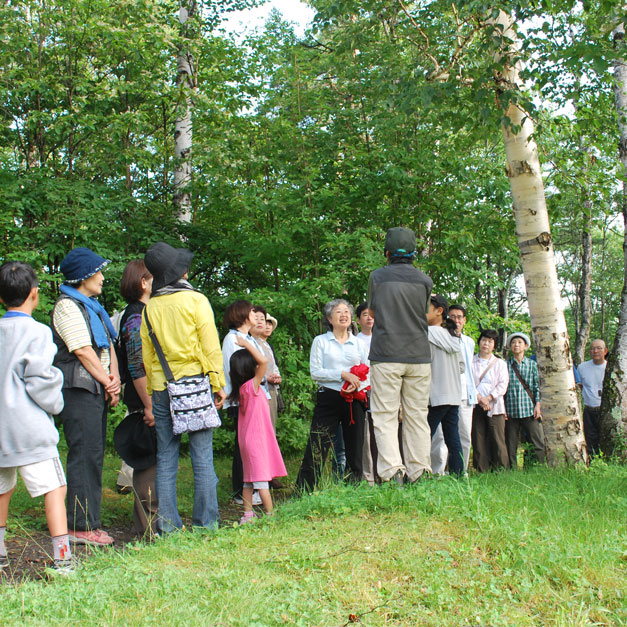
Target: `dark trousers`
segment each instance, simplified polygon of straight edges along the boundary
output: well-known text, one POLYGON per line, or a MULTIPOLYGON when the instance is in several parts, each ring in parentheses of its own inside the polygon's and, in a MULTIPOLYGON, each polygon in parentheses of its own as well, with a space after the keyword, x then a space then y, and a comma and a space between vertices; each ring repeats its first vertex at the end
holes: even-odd
POLYGON ((365 424, 364 407, 360 402, 356 401, 349 403, 341 396, 340 392, 327 388, 321 388, 317 393, 316 403, 308 441, 303 460, 298 475, 296 485, 298 489, 313 489, 320 475, 339 424, 342 425, 346 454, 346 461, 350 481, 362 481, 362 454, 365 424), (352 406, 352 421, 351 418, 351 404, 352 406))
POLYGON ((227 414, 233 421, 235 433, 234 447, 232 465, 232 497, 241 497, 244 479, 243 466, 238 439, 238 426, 239 406, 232 406, 227 408, 227 414))
POLYGON ((521 427, 525 429, 530 440, 534 448, 536 456, 539 462, 544 463, 546 455, 545 452, 544 433, 541 421, 537 420, 532 416, 518 419, 510 417, 507 421, 505 429, 507 448, 509 460, 509 465, 511 469, 517 469, 517 451, 520 440, 520 435, 521 427))
POLYGON ((133 515, 135 532, 140 536, 144 536, 149 528, 152 530, 150 534, 153 538, 157 531, 158 507, 158 502, 155 485, 157 464, 141 470, 134 469, 133 474, 134 508, 133 515))
POLYGON ((67 465, 67 516, 69 529, 83 531, 102 528, 100 516, 102 491, 102 474, 106 435, 107 413, 108 405, 105 401, 104 393, 94 394, 80 388, 65 388, 63 392, 65 405, 63 410, 59 416, 63 424, 65 438, 68 446, 67 465))
POLYGON ((584 434, 586 442, 587 451, 589 456, 599 455, 600 451, 600 407, 592 407, 584 406, 583 419, 584 434))
POLYGON ((441 405, 437 406, 430 406, 428 412, 428 420, 432 437, 440 423, 442 426, 442 430, 445 443, 448 449, 448 464, 449 472, 459 476, 463 474, 464 468, 464 462, 458 425, 459 417, 459 406, 453 405, 441 405))
POLYGON ((491 469, 510 468, 507 447, 505 439, 505 413, 488 416, 487 412, 477 404, 473 411, 471 438, 473 453, 473 467, 479 472, 487 472, 491 469))

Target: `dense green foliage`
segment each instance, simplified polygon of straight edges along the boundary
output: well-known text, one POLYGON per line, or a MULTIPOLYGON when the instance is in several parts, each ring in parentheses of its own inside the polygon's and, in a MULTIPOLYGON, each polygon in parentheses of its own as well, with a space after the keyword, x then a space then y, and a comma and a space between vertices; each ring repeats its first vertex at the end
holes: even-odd
POLYGON ((326 300, 343 295, 356 304, 364 299, 368 273, 383 263, 383 237, 387 227, 400 224, 414 228, 419 238, 419 265, 433 277, 437 291, 469 304, 472 326, 526 327, 526 310, 500 131, 503 104, 515 99, 536 117, 565 295, 571 302, 569 321, 578 317, 577 289, 581 274, 582 199, 590 198, 594 232, 593 333, 612 337, 617 306, 621 233, 616 221, 616 156, 610 66, 613 54, 606 23, 619 3, 510 3, 520 22, 529 91, 520 94, 494 82, 493 34, 483 18, 493 9, 487 2, 377 2, 317 0, 311 3, 318 12, 312 27, 300 40, 276 13, 264 28, 240 38, 219 30, 223 13, 254 3, 245 1, 202 2, 191 44, 197 68, 197 90, 193 95, 194 137, 193 220, 181 225, 172 201, 174 121, 183 96, 176 88, 176 53, 182 41, 173 0, 57 0, 49 2, 11 0, 0 5, 0 223, 5 237, 0 241, 0 260, 19 257, 38 267, 43 283, 40 319, 47 320, 59 280, 58 265, 69 249, 83 244, 112 259, 102 300, 110 311, 122 306, 117 287, 124 264, 159 239, 179 246, 182 237, 196 254, 191 279, 209 296, 219 321, 227 303, 242 296, 266 305, 280 323, 273 339, 283 370, 289 418, 308 416, 312 405, 306 357, 313 337, 320 332, 320 307, 326 300))
MULTIPOLYGON (((179 532, 150 546, 132 545, 123 551, 97 551, 72 578, 59 578, 47 585, 32 582, 3 588, 3 621, 36 624, 104 623, 115 624, 307 625, 347 625, 358 620, 364 625, 461 625, 546 626, 623 625, 627 620, 625 600, 627 505, 625 498, 627 468, 598 462, 591 468, 495 473, 459 481, 449 478, 424 482, 406 488, 329 485, 321 492, 280 505, 274 518, 243 527, 229 526, 214 534, 179 532)), ((187 460, 181 472, 191 488, 191 469, 187 460)))

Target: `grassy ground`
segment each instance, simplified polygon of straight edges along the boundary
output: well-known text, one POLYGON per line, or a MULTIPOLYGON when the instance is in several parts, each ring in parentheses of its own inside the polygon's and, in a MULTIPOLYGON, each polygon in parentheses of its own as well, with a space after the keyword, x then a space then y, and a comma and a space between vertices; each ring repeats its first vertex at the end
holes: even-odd
MULTIPOLYGON (((590 469, 555 471, 545 469, 471 477, 460 482, 447 478, 422 482, 416 486, 350 487, 329 484, 313 495, 283 503, 274 517, 245 527, 226 526, 216 533, 184 532, 150 545, 128 545, 124 551, 101 551, 83 562, 74 578, 3 586, 1 623, 175 624, 271 626, 276 625, 453 625, 627 625, 627 468, 598 462, 590 469)), ((224 477, 229 463, 219 459, 218 474, 224 477)), ((131 516, 111 508, 112 516, 131 516)), ((192 505, 182 500, 181 509, 192 505)))

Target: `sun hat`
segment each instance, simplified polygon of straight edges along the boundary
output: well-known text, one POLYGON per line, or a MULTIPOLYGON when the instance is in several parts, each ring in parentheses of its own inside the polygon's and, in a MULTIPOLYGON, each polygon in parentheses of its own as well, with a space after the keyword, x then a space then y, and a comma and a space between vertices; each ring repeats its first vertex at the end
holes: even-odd
POLYGON ((277 328, 278 324, 278 323, 277 319, 270 315, 267 315, 266 320, 266 322, 270 322, 272 325, 274 331, 277 328))
POLYGON ((528 348, 531 344, 529 336, 522 332, 516 332, 508 336, 507 345, 509 349, 511 346, 511 342, 516 338, 521 338, 526 344, 528 348))
POLYGON ((393 256, 410 256, 414 254, 416 249, 416 238, 415 234, 412 230, 402 227, 393 227, 387 231, 384 250, 389 252, 393 256))
POLYGON ((147 268, 153 276, 152 294, 163 287, 181 278, 189 269, 194 253, 186 249, 181 248, 177 249, 164 242, 157 242, 150 247, 146 253, 144 260, 147 268))
POLYGON ((144 470, 156 464, 156 456, 157 446, 155 429, 144 423, 142 411, 137 411, 128 414, 115 429, 113 438, 116 451, 125 462, 135 470, 144 470))
POLYGON ((88 248, 84 247, 78 247, 70 251, 61 262, 59 269, 65 278, 65 282, 69 284, 77 284, 86 279, 92 276, 109 264, 110 260, 104 258, 98 255, 88 248))

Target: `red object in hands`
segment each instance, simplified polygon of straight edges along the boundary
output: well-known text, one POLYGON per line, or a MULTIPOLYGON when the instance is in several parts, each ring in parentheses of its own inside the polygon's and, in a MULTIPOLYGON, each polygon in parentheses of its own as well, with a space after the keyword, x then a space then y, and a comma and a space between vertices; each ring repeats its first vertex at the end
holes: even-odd
MULTIPOLYGON (((350 424, 354 424, 352 413, 352 404, 354 400, 356 400, 367 403, 367 396, 366 392, 370 390, 370 386, 350 392, 346 391, 350 384, 347 380, 345 382, 340 391, 341 396, 349 403, 351 403, 351 417, 350 424)), ((365 364, 354 365, 350 370, 350 372, 358 377, 360 381, 365 381, 369 371, 369 367, 365 364)))

